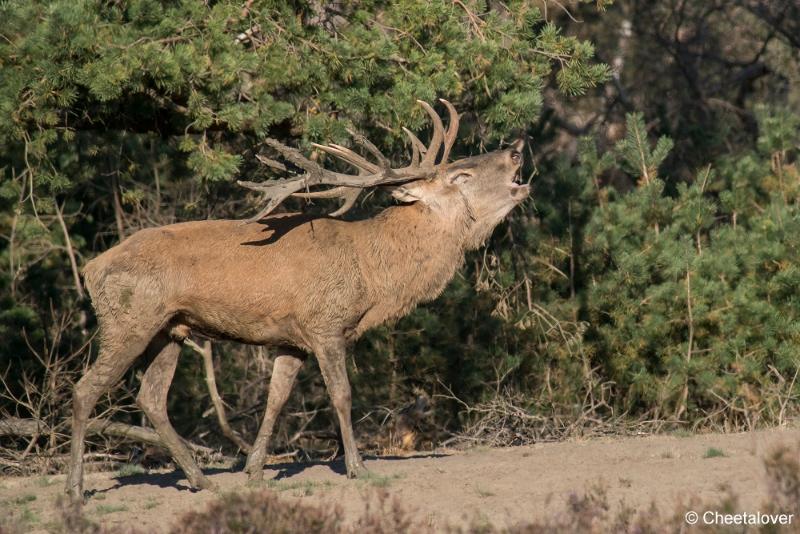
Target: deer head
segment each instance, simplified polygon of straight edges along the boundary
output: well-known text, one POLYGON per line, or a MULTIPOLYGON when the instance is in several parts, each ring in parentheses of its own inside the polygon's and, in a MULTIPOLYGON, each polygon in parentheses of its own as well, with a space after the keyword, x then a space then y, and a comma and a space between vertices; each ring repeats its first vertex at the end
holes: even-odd
POLYGON ((415 181, 396 187, 391 194, 401 202, 419 202, 441 215, 442 219, 463 222, 467 249, 476 248, 482 244, 492 231, 514 207, 528 197, 530 187, 520 183, 523 140, 518 140, 508 149, 462 159, 450 164, 441 165, 432 179, 415 181))
MULTIPOLYGON (((450 163, 448 159, 458 131, 460 117, 450 102, 440 99, 448 110, 449 123, 446 131, 441 119, 429 104, 418 100, 433 122, 432 140, 427 147, 410 130, 404 129, 411 142, 412 156, 409 166, 396 169, 391 168, 387 159, 372 143, 355 133, 353 138, 375 158, 374 163, 350 149, 335 144, 313 146, 346 162, 358 170, 356 175, 333 172, 306 158, 298 151, 273 139, 267 139, 266 143, 292 163, 307 171, 304 175, 265 183, 239 182, 242 186, 265 193, 269 201, 264 209, 246 222, 254 222, 263 218, 285 199, 291 196, 306 198, 343 198, 345 203, 330 215, 338 216, 348 211, 354 204, 363 189, 378 186, 391 186, 393 198, 405 203, 422 203, 447 221, 463 221, 467 249, 477 247, 489 236, 493 228, 517 205, 529 196, 529 186, 520 183, 523 141, 517 140, 508 149, 466 158, 450 163), (322 191, 302 191, 321 185, 334 185, 334 188, 322 191)), ((268 158, 259 157, 260 161, 274 168, 286 170, 284 165, 268 158)))

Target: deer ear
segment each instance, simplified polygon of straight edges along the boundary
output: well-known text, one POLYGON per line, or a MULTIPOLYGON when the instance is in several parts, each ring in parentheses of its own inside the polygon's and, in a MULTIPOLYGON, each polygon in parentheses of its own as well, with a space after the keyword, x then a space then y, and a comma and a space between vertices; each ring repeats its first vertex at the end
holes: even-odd
POLYGON ((417 187, 401 185, 393 189, 391 193, 393 197, 402 202, 413 202, 421 200, 422 197, 417 187))

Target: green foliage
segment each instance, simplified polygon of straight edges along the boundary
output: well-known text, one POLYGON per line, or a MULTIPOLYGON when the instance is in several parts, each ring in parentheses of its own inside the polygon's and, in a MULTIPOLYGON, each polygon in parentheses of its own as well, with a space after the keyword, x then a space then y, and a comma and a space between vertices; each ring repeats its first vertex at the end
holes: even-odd
POLYGON ((128 510, 127 506, 123 505, 113 505, 99 504, 95 509, 96 513, 101 516, 119 512, 124 512, 128 510))
POLYGON ((785 153, 787 151, 796 149, 800 143, 800 116, 788 110, 782 110, 776 113, 765 105, 759 105, 755 111, 762 128, 757 139, 757 148, 763 154, 785 153))
POLYGON ((490 11, 483 19, 474 19, 469 4, 407 0, 386 5, 352 3, 343 15, 313 14, 311 5, 296 10, 282 3, 255 1, 244 18, 239 15, 240 2, 220 2, 211 7, 185 2, 177 4, 143 1, 101 6, 89 1, 7 2, 0 6, 5 38, 0 44, 0 62, 5 83, 0 94, 0 143, 27 146, 37 188, 43 194, 57 192, 75 180, 47 180, 43 169, 73 175, 63 164, 64 151, 80 157, 80 146, 59 145, 98 127, 136 132, 157 132, 163 136, 182 136, 189 169, 200 179, 230 180, 239 170, 241 142, 252 143, 253 137, 276 135, 275 126, 291 126, 292 134, 315 140, 331 139, 332 116, 344 112, 362 128, 380 123, 394 130, 385 141, 399 143, 402 137, 399 125, 417 128, 425 122, 424 114, 413 105, 414 99, 444 97, 468 104, 490 123, 487 139, 497 139, 535 119, 541 108, 541 89, 555 63, 563 92, 577 95, 608 78, 607 67, 592 63, 594 47, 573 37, 562 36, 554 24, 542 24, 541 12, 523 2, 512 2, 500 12, 490 11), (249 31, 247 40, 236 37, 249 31))
POLYGON ((393 332, 375 332, 360 350, 356 387, 368 406, 379 402, 387 376, 385 353, 395 354, 402 387, 437 391, 444 382, 467 404, 480 403, 503 389, 521 393, 513 398, 533 413, 578 417, 582 411, 599 409, 586 398, 603 399, 598 416, 622 413, 660 420, 681 420, 746 428, 783 419, 798 391, 800 317, 797 306, 800 254, 800 184, 795 164, 799 148, 787 149, 784 140, 799 132, 785 127, 793 118, 765 112, 760 123, 759 139, 778 139, 753 151, 726 157, 699 170, 693 182, 668 185, 669 177, 660 177, 659 166, 668 156, 671 140, 664 137, 652 142, 638 113, 627 116, 628 132, 612 151, 601 155, 590 137, 580 141, 576 166, 558 163, 538 181, 535 196, 540 223, 536 228, 519 220, 512 222, 513 249, 504 237, 490 244, 489 261, 474 259, 464 273, 471 281, 456 279, 438 301, 400 321, 393 332), (623 193, 608 184, 606 177, 613 172, 627 172, 638 185, 623 193))
MULTIPOLYGON (((610 68, 593 60, 595 45, 564 29, 568 16, 551 3, 446 1, 349 2, 328 11, 315 2, 255 1, 242 16, 243 2, 41 0, 0 2, 0 340, 0 366, 14 395, 21 395, 25 377, 35 384, 48 360, 81 352, 95 330, 91 310, 74 285, 70 250, 78 267, 136 229, 190 219, 244 217, 252 206, 233 181, 272 177, 253 157, 266 135, 310 151, 310 142, 350 143, 349 128, 363 132, 395 162, 408 160, 401 125, 425 135, 429 119, 414 100, 447 97, 464 113, 455 156, 475 154, 524 132, 537 156, 534 200, 497 231, 485 251, 472 255, 441 298, 403 319, 369 333, 354 349, 353 377, 356 420, 383 405, 395 409, 416 391, 457 396, 471 405, 511 391, 525 412, 573 429, 564 422, 620 415, 733 427, 785 420, 797 396, 800 221, 798 216, 800 119, 795 113, 748 103, 736 113, 754 121, 751 139, 729 117, 707 111, 688 90, 667 102, 660 84, 640 88, 637 99, 619 98, 626 110, 646 101, 649 108, 627 115, 625 136, 581 137, 573 158, 567 150, 547 150, 552 116, 545 93, 552 85, 570 105, 610 77, 610 68)), ((171 412, 179 428, 196 429, 198 404, 208 403, 198 364, 184 357, 173 388, 171 412)), ((250 354, 222 346, 220 387, 226 398, 245 402, 251 433, 264 392, 240 391, 250 354)), ((436 424, 453 429, 468 421, 461 403, 439 399, 436 424)), ((310 411, 327 404, 318 373, 298 385, 310 411)), ((645 75, 650 37, 627 44, 627 59, 645 75)), ((610 2, 583 0, 583 14, 620 21, 630 5, 598 15, 610 2)), ((26 416, 39 407, 2 399, 0 410, 26 416)), ((596 38, 599 51, 623 49, 603 35, 596 38)), ((597 101, 587 99, 593 115, 601 113, 597 101)), ((652 2, 644 18, 663 8, 652 2)), ((658 81, 671 82, 656 68, 658 81)))
MULTIPOLYGON (((253 156, 266 135, 307 148, 310 141, 350 143, 348 127, 365 133, 394 160, 407 160, 407 144, 400 126, 407 126, 424 137, 430 121, 415 99, 449 98, 471 119, 463 121, 461 153, 473 153, 527 128, 541 114, 543 89, 555 75, 564 93, 577 94, 604 81, 608 69, 594 62, 592 45, 563 34, 530 2, 515 1, 485 9, 481 3, 439 1, 351 2, 331 10, 312 2, 287 3, 261 0, 249 3, 245 14, 242 1, 203 2, 50 0, 0 2, 0 230, 0 337, 0 370, 12 369, 9 379, 14 394, 21 393, 23 373, 42 373, 30 350, 67 355, 83 346, 93 329, 90 305, 77 294, 69 251, 75 253, 75 269, 138 228, 190 219, 245 216, 251 207, 233 180, 271 177, 253 156)), ((29 415, 30 409, 3 400, 0 408, 29 415)), ((188 397, 202 390, 202 383, 182 390, 188 397)))
POLYGON ((147 473, 146 469, 139 465, 133 464, 123 464, 117 471, 114 475, 118 478, 128 477, 147 473))
POLYGON ((616 144, 615 149, 621 161, 622 168, 628 173, 648 183, 656 178, 658 168, 667 156, 673 145, 672 140, 663 135, 652 149, 647 141, 648 137, 643 114, 639 112, 628 114, 626 118, 626 136, 616 144))
POLYGON ((711 447, 706 450, 706 451, 703 456, 703 458, 710 459, 708 458, 724 457, 726 456, 724 452, 722 450, 715 448, 711 447))
MULTIPOLYGON (((748 154, 723 161, 720 173, 704 168, 692 184, 681 184, 669 195, 655 172, 672 144, 663 136, 652 150, 639 115, 629 115, 627 136, 616 147, 624 170, 636 176, 650 176, 626 195, 608 191, 598 196, 582 193, 578 200, 592 212, 582 230, 582 307, 581 314, 590 325, 586 338, 596 363, 602 365, 602 376, 614 384, 619 410, 682 417, 688 410, 690 421, 721 408, 732 419, 749 425, 778 413, 781 395, 794 395, 792 379, 798 371, 798 314, 795 295, 800 227, 796 187, 775 177, 781 166, 768 164, 775 158, 797 158, 796 149, 785 154, 783 141, 771 141, 772 153, 748 154), (757 181, 753 169, 759 169, 757 181)), ((764 115, 760 139, 782 140, 799 132, 785 128, 793 120, 764 115)), ((597 160, 589 147, 582 160, 590 165, 597 160)), ((798 176, 795 168, 784 163, 781 172, 798 176)))

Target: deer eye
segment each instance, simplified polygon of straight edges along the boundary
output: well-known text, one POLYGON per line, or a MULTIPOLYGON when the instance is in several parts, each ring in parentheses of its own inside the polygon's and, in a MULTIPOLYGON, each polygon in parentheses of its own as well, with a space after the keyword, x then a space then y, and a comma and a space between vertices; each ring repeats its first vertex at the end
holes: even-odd
POLYGON ((517 164, 520 163, 522 157, 521 153, 515 150, 514 149, 511 153, 511 158, 513 163, 517 164))

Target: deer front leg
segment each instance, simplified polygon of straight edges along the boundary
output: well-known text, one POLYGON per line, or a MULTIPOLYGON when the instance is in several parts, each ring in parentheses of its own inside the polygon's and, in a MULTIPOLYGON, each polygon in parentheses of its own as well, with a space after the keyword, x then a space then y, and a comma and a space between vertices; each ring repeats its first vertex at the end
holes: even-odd
POLYGON ((284 349, 275 360, 269 386, 268 398, 264 418, 246 463, 245 470, 248 474, 251 481, 258 481, 263 479, 263 467, 268 445, 277 417, 285 404, 291 392, 296 376, 303 364, 305 357, 303 352, 293 349, 284 349))
POLYGON ((343 340, 336 340, 319 347, 315 352, 318 359, 320 368, 335 410, 337 414, 345 452, 345 461, 348 478, 355 478, 365 473, 366 469, 359 454, 351 423, 351 391, 346 368, 346 354, 343 340))

